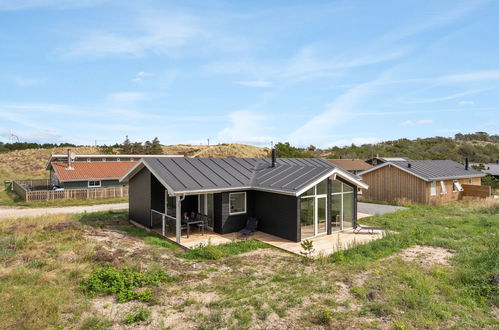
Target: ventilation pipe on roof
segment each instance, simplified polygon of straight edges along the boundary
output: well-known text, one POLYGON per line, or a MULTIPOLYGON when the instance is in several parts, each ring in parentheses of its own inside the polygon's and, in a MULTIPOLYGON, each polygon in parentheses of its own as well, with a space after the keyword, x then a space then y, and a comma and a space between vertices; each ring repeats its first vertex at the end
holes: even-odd
POLYGON ((271 167, 275 167, 276 161, 276 152, 275 148, 272 148, 271 152, 271 156, 272 160, 271 167))
POLYGON ((412 166, 411 163, 408 163, 407 166, 409 168, 413 167, 412 166))
POLYGON ((465 158, 465 170, 468 170, 469 168, 469 163, 468 158, 465 158))
POLYGON ((67 166, 68 164, 67 168, 68 170, 72 170, 73 169, 72 164, 72 156, 71 149, 67 149, 67 166))

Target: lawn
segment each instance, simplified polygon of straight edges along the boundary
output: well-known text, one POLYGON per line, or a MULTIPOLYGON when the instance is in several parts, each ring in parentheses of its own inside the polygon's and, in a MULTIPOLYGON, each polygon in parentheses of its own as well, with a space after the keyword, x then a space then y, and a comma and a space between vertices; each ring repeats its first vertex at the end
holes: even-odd
POLYGON ((322 258, 311 261, 269 247, 256 241, 232 242, 219 247, 205 246, 186 252, 171 243, 162 244, 161 238, 128 225, 126 212, 106 212, 76 215, 61 215, 0 221, 0 324, 0 328, 73 328, 82 329, 140 327, 153 329, 182 327, 204 329, 225 328, 234 329, 257 328, 391 328, 400 329, 423 328, 498 328, 499 242, 499 201, 456 202, 440 206, 415 206, 392 214, 362 219, 366 223, 385 227, 393 232, 382 239, 322 258), (426 252, 414 258, 413 251, 426 252))

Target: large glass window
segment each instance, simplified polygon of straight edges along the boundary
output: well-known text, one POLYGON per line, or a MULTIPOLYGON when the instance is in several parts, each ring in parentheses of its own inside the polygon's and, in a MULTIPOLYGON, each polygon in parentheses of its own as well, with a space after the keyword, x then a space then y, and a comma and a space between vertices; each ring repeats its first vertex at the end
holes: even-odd
POLYGON ((325 180, 316 185, 316 195, 323 195, 327 194, 327 180, 325 180))
POLYGON ((354 211, 354 200, 353 193, 345 193, 342 195, 343 199, 343 229, 348 229, 353 227, 354 211))
POLYGON ((315 236, 314 228, 314 224, 315 202, 315 198, 302 198, 300 205, 300 214, 301 236, 301 240, 315 236))
POLYGON ((246 213, 246 192, 239 192, 237 193, 230 193, 229 196, 229 215, 243 214, 246 213))
POLYGON ((342 195, 340 194, 333 194, 331 200, 331 205, 332 227, 332 231, 337 231, 341 230, 342 208, 342 195))

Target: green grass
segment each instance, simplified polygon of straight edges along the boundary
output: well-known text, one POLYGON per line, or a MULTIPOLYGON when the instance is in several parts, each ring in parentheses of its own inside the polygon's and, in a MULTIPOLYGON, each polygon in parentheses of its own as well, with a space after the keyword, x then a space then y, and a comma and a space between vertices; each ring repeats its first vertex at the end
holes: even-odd
POLYGON ((493 316, 498 304, 499 254, 499 201, 473 201, 434 206, 414 206, 399 212, 363 219, 364 223, 388 228, 392 233, 381 239, 305 263, 301 257, 277 251, 247 255, 240 254, 267 246, 257 241, 234 242, 218 246, 208 245, 185 252, 155 247, 156 236, 129 225, 127 213, 123 211, 100 212, 75 215, 56 215, 18 220, 6 219, 0 221, 0 307, 0 329, 67 328, 116 328, 125 326, 127 315, 134 320, 140 309, 154 310, 154 317, 138 316, 137 320, 149 326, 181 322, 202 329, 224 328, 233 329, 276 327, 313 328, 386 328, 393 329, 452 328, 456 329, 499 328, 499 321, 493 316), (449 266, 406 260, 396 256, 400 251, 418 244, 452 250, 449 266), (106 304, 119 304, 120 315, 113 314, 117 308, 96 308, 93 301, 103 295, 117 297, 106 304), (114 254, 112 266, 97 257, 97 253, 104 250, 114 254), (122 231, 124 238, 104 240, 106 233, 122 231), (124 305, 116 301, 120 291, 124 300, 135 299, 124 305), (91 239, 87 232, 95 234, 91 239))
POLYGON ((259 249, 270 248, 270 246, 260 241, 254 240, 248 240, 246 241, 232 242, 219 245, 202 245, 188 251, 184 252, 177 253, 176 256, 181 258, 193 260, 217 260, 225 257, 232 256, 248 252, 259 249))

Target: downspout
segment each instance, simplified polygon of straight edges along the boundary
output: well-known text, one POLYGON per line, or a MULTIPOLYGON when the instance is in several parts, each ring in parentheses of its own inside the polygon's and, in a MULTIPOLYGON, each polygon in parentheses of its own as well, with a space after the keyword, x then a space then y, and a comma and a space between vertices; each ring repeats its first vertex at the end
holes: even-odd
POLYGON ((176 195, 176 241, 179 245, 180 244, 181 228, 181 204, 182 202, 185 198, 185 193, 184 193, 181 198, 179 195, 176 195))

